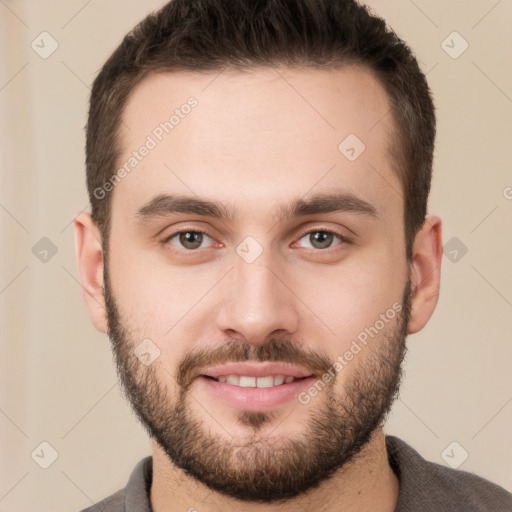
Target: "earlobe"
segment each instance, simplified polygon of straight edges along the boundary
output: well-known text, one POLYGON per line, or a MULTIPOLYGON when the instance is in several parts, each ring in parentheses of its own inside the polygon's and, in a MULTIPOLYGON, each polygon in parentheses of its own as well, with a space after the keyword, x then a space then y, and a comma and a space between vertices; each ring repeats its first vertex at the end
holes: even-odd
POLYGON ((442 250, 442 226, 441 219, 436 216, 428 216, 421 229, 417 234, 414 243, 411 267, 411 287, 412 291, 411 312, 408 327, 408 333, 413 334, 421 330, 432 316, 438 300, 440 285, 442 250))
POLYGON ((106 333, 108 329, 103 288, 103 251, 101 237, 99 230, 89 213, 82 212, 74 219, 75 245, 75 249, 79 274, 84 297, 90 317, 95 327, 100 331, 106 333))

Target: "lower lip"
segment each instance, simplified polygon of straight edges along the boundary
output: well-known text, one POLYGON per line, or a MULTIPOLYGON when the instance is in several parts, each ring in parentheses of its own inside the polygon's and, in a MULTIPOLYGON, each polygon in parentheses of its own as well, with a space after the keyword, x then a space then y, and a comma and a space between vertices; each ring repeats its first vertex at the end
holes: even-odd
POLYGON ((208 391, 221 399, 230 406, 240 410, 257 412, 258 411, 267 411, 297 398, 298 394, 305 388, 311 385, 314 379, 311 377, 305 378, 273 387, 266 388, 248 387, 241 387, 217 381, 210 378, 201 376, 197 379, 208 391))

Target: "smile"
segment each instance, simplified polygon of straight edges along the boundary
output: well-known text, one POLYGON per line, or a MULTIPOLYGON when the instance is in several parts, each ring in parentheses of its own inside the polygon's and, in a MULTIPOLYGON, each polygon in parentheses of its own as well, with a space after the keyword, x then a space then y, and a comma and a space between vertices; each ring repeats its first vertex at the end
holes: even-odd
POLYGON ((279 375, 273 376, 272 375, 266 376, 261 376, 257 377, 253 376, 228 375, 226 376, 220 376, 216 378, 212 377, 216 381, 229 384, 236 386, 250 388, 269 388, 284 385, 300 379, 292 376, 279 375))

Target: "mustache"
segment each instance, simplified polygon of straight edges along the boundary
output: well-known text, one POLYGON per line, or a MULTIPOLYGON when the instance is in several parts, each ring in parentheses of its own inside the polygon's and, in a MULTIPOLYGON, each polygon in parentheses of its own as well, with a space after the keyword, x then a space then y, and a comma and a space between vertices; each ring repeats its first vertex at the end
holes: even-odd
POLYGON ((176 378, 178 384, 185 392, 204 368, 234 362, 244 362, 251 361, 288 363, 306 369, 316 376, 320 376, 327 372, 335 362, 322 352, 302 348, 302 344, 280 338, 271 338, 268 342, 255 346, 243 340, 232 339, 220 346, 212 349, 199 349, 191 351, 183 358, 178 367, 176 378))

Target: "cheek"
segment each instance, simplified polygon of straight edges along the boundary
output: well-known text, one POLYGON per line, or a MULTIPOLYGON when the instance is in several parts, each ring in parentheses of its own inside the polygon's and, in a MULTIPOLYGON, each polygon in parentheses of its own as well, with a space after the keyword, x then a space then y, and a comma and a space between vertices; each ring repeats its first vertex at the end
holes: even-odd
POLYGON ((189 339, 199 339, 198 331, 201 325, 204 329, 207 323, 196 317, 200 312, 204 313, 207 302, 204 298, 222 275, 221 268, 207 265, 194 267, 174 266, 166 260, 162 249, 156 247, 150 250, 136 248, 125 242, 122 250, 117 249, 122 245, 113 243, 109 268, 113 292, 121 314, 123 324, 131 327, 137 338, 153 340, 163 352, 172 344, 173 358, 188 346, 182 332, 185 328, 189 339))
POLYGON ((327 336, 331 337, 333 330, 337 345, 336 351, 344 350, 357 335, 372 325, 389 309, 397 302, 401 302, 403 290, 406 280, 405 268, 398 264, 396 257, 392 252, 376 251, 367 251, 365 255, 348 259, 337 267, 316 268, 314 273, 303 272, 301 279, 304 301, 321 319, 331 330, 325 329, 327 336))

